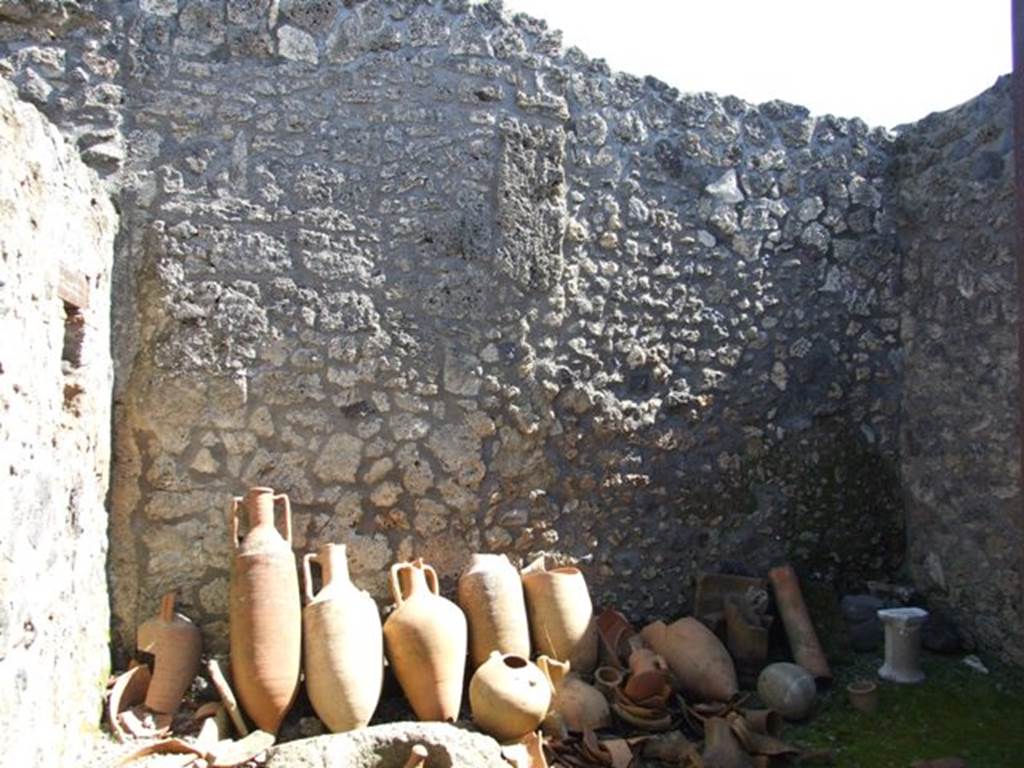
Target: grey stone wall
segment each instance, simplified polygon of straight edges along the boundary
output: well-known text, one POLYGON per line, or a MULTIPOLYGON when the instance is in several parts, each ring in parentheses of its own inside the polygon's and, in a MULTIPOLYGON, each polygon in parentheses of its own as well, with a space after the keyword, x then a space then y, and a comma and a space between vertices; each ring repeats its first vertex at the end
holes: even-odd
POLYGON ((1018 663, 1024 663, 1024 581, 1024 537, 1021 532, 1020 386, 1018 352, 1018 280, 1015 252, 1011 96, 1008 76, 984 94, 952 111, 932 115, 907 129, 899 142, 901 234, 904 243, 902 336, 904 355, 901 455, 909 538, 909 562, 917 580, 935 603, 950 609, 968 638, 1018 663))
POLYGON ((35 108, 19 100, 6 80, 0 78, 0 299, 0 470, 5 502, 3 533, 0 537, 0 751, 6 765, 72 765, 84 732, 97 728, 109 661, 109 608, 106 582, 107 514, 104 505, 108 484, 112 374, 109 337, 110 273, 117 219, 107 196, 57 130, 35 108), (59 291, 61 265, 80 274, 86 282, 87 305, 79 309, 61 300, 70 293, 59 291))
POLYGON ((293 497, 299 550, 330 540, 348 542, 356 581, 383 598, 384 570, 392 560, 422 553, 451 581, 471 551, 548 552, 585 567, 599 602, 614 602, 636 618, 682 609, 699 568, 726 557, 759 568, 780 557, 842 586, 894 574, 905 556, 903 506, 910 526, 912 570, 981 643, 1021 658, 1009 635, 1020 614, 1012 511, 1018 502, 1008 126, 1006 85, 961 108, 906 128, 900 141, 857 120, 810 116, 798 106, 678 92, 661 82, 610 72, 533 19, 463 0, 249 0, 0 0, 0 72, 53 121, 118 197, 122 214, 112 315, 117 373, 110 562, 114 628, 122 648, 165 590, 177 587, 214 647, 224 647, 228 558, 225 500, 252 483, 270 484, 293 497))
POLYGON ((504 15, 498 3, 144 2, 115 19, 128 152, 122 177, 123 236, 119 252, 118 391, 111 567, 115 629, 123 641, 164 590, 177 586, 214 645, 224 645, 229 554, 224 501, 255 482, 289 493, 295 506, 298 550, 329 540, 348 542, 356 581, 383 597, 385 569, 393 560, 422 554, 451 582, 472 550, 505 551, 519 559, 543 550, 583 564, 599 602, 613 602, 637 617, 680 610, 699 567, 728 556, 758 568, 790 556, 809 572, 852 581, 890 573, 903 554, 897 474, 898 345, 897 250, 885 176, 892 139, 854 119, 814 118, 793 105, 681 94, 661 83, 609 72, 533 19, 504 15))

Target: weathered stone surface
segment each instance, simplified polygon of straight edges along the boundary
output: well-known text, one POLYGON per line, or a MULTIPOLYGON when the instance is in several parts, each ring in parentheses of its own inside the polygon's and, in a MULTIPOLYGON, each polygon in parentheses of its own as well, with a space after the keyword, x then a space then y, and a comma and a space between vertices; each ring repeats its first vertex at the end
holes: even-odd
POLYGON ((1017 263, 1015 245, 1010 82, 1007 76, 978 98, 950 112, 932 115, 906 130, 899 144, 901 213, 906 245, 903 264, 904 295, 901 334, 905 358, 901 430, 901 466, 906 492, 911 568, 932 602, 947 609, 966 639, 1024 664, 1024 615, 1019 598, 1024 532, 1020 524, 1020 393, 1018 347, 1017 263))
MULTIPOLYGON (((119 461, 113 508, 118 532, 193 525, 201 517, 146 513, 156 491, 230 496, 251 482, 269 483, 291 496, 299 521, 298 546, 345 540, 376 596, 386 600, 385 580, 370 570, 402 556, 431 555, 455 570, 473 547, 498 548, 520 559, 544 549, 571 561, 583 558, 597 599, 636 614, 682 608, 680 587, 703 563, 730 554, 763 564, 784 555, 828 578, 884 576, 902 553, 896 459, 898 368, 897 246, 885 184, 892 138, 857 121, 810 117, 795 107, 679 94, 560 53, 555 38, 490 6, 371 3, 227 3, 225 45, 218 21, 200 29, 201 10, 186 2, 172 17, 144 11, 110 33, 132 66, 119 77, 134 123, 152 135, 128 153, 123 204, 133 223, 121 257, 127 301, 119 305, 119 461), (240 39, 241 29, 270 36, 268 49, 240 39)), ((120 642, 156 599, 176 560, 124 541, 111 567, 120 642)), ((204 625, 224 621, 204 586, 221 579, 227 556, 197 548, 183 587, 204 625)), ((80 60, 77 44, 61 44, 67 67, 80 60)))
MULTIPOLYGON (((384 567, 397 557, 433 556, 448 585, 471 549, 497 549, 522 560, 541 550, 584 565, 597 602, 617 605, 635 618, 680 611, 702 565, 729 556, 760 568, 783 556, 843 589, 893 572, 904 556, 900 440, 902 336, 915 335, 901 297, 918 295, 897 239, 898 180, 948 160, 976 187, 1006 176, 1004 147, 951 142, 945 155, 911 141, 903 159, 886 132, 777 101, 757 106, 708 94, 682 95, 663 84, 618 73, 560 45, 558 35, 496 3, 148 0, 141 4, 81 3, 71 33, 18 21, 0 37, 0 65, 26 99, 33 99, 119 193, 124 218, 114 301, 117 376, 111 576, 116 638, 122 647, 178 571, 183 598, 206 628, 223 628, 226 605, 216 605, 227 559, 220 516, 201 515, 197 501, 241 493, 247 483, 271 483, 295 503, 297 548, 344 540, 366 586, 385 599, 384 567), (162 553, 138 538, 189 550, 162 553)), ((1008 313, 987 283, 1000 267, 966 276, 958 290, 977 296, 977 322, 997 326, 1008 313)), ((950 538, 924 555, 920 572, 952 592, 964 579, 949 563, 950 538)), ((1005 570, 984 609, 998 613, 1010 578, 1005 570)), ((934 235, 958 243, 960 234, 937 224, 934 235)), ((1002 371, 1008 350, 985 362, 1002 371)), ((1017 491, 989 485, 1002 501, 1017 491)))
POLYGON ((399 722, 375 726, 343 734, 335 734, 290 742, 273 748, 268 754, 266 768, 402 768, 409 756, 411 746, 422 743, 429 751, 428 764, 440 768, 495 768, 504 764, 498 743, 484 734, 444 723, 416 722, 399 722))
POLYGON ((112 382, 109 333, 110 279, 117 215, 96 179, 56 129, 35 108, 19 100, 12 85, 0 77, 0 315, 0 467, 6 504, 0 548, 0 752, 5 763, 32 765, 78 764, 82 733, 95 728, 108 670, 109 606, 106 586, 107 514, 105 506, 110 456, 109 420, 112 382), (82 275, 88 287, 88 301, 78 308, 62 301, 57 292, 61 267, 82 275))

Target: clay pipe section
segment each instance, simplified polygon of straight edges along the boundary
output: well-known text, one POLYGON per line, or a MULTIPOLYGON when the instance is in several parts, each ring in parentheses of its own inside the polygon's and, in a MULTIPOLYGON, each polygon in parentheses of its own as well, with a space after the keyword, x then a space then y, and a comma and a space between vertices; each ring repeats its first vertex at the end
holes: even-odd
POLYGON ((769 580, 772 586, 778 611, 781 616, 794 660, 817 680, 825 682, 831 681, 832 675, 826 656, 818 639, 801 592, 795 571, 790 565, 784 565, 769 570, 769 580))

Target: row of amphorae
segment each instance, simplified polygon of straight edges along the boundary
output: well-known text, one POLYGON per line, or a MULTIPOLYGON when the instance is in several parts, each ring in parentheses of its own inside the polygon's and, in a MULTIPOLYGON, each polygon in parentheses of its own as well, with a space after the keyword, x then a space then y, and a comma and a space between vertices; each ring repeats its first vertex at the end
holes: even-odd
POLYGON ((550 691, 547 678, 529 661, 532 649, 585 674, 593 670, 597 660, 597 636, 591 600, 581 573, 573 568, 545 570, 541 562, 519 573, 503 555, 476 555, 458 581, 458 605, 440 596, 437 572, 421 560, 391 566, 390 587, 396 606, 382 627, 376 603, 349 580, 344 546, 328 544, 302 558, 303 590, 307 603, 302 609, 292 544, 289 498, 268 488, 252 488, 245 497, 236 498, 231 508, 232 541, 235 548, 230 587, 230 657, 235 689, 243 709, 261 729, 275 734, 298 692, 300 669, 304 666, 308 696, 317 714, 332 732, 364 727, 372 717, 382 690, 384 651, 416 716, 422 720, 454 721, 461 706, 467 651, 474 674, 470 684, 470 702, 476 722, 499 738, 512 738, 536 727, 547 710, 550 691), (322 569, 322 588, 314 595, 312 566, 322 569), (240 537, 239 508, 246 508, 249 531, 240 537), (522 725, 510 721, 513 711, 525 713, 522 725), (274 520, 279 501, 283 512, 280 529, 274 520))

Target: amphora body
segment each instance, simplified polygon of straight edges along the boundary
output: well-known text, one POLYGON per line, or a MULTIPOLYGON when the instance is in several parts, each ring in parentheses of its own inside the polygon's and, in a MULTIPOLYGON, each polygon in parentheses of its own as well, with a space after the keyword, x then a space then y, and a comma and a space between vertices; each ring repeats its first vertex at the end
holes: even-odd
POLYGON ((391 591, 397 607, 384 624, 383 630, 387 654, 399 683, 417 717, 426 721, 456 721, 460 710, 467 649, 467 623, 464 615, 457 605, 440 596, 437 572, 420 558, 412 562, 392 565, 390 576, 391 591))
POLYGON ((458 602, 468 619, 471 668, 475 669, 486 662, 493 651, 519 656, 528 659, 530 655, 530 634, 522 583, 518 572, 505 555, 489 554, 474 554, 468 567, 458 581, 458 602))
POLYGON ((154 673, 146 694, 145 705, 157 713, 175 714, 198 669, 202 647, 201 635, 197 626, 183 615, 174 611, 175 603, 175 593, 169 593, 162 599, 160 612, 154 620, 147 622, 148 646, 144 650, 154 655, 154 673))
POLYGON ((255 487, 243 497, 235 498, 231 508, 232 543, 235 547, 230 586, 230 645, 231 667, 235 689, 243 709, 261 730, 276 734, 298 691, 301 650, 301 608, 295 560, 291 546, 291 513, 287 495, 275 495, 271 488, 255 487), (250 528, 243 539, 239 539, 238 509, 242 506, 247 510, 250 528), (282 532, 275 527, 275 504, 282 501, 284 511, 282 532))
POLYGON ((669 625, 656 621, 646 626, 641 632, 641 636, 654 651, 662 656, 686 693, 699 701, 728 701, 739 691, 734 664, 725 646, 703 623, 692 617, 685 617, 669 625))
POLYGON ((383 644, 380 617, 375 603, 368 593, 357 588, 349 579, 345 545, 325 544, 317 554, 307 554, 303 559, 304 588, 307 602, 302 616, 305 677, 308 695, 315 712, 332 732, 341 732, 367 726, 379 701, 383 678, 383 644), (311 566, 314 562, 320 565, 323 577, 321 589, 314 597, 311 566))
POLYGON ((582 676, 592 673, 597 663, 598 651, 598 635, 591 598, 582 572, 572 566, 547 570, 542 557, 522 571, 522 581, 525 593, 534 652, 556 659, 569 662, 573 671, 582 676))

